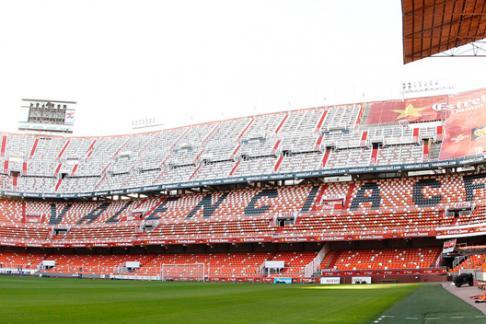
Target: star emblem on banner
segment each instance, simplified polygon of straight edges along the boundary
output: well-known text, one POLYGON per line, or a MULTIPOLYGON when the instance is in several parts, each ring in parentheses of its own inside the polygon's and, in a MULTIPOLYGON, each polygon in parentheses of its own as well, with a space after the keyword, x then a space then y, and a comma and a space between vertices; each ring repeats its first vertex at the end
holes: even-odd
POLYGON ((428 109, 425 107, 421 108, 417 108, 412 105, 413 104, 409 104, 404 108, 406 109, 400 110, 398 109, 393 111, 399 114, 396 119, 400 119, 412 117, 415 118, 420 117, 422 116, 421 112, 426 109, 428 109))

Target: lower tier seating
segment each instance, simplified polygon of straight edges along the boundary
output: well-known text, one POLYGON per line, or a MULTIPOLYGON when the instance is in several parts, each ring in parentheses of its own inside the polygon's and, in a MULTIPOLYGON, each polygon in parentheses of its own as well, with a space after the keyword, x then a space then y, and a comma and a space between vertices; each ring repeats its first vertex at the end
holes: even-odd
POLYGON ((24 253, 4 251, 0 253, 0 268, 17 269, 30 269, 53 273, 93 275, 93 274, 104 275, 112 274, 118 275, 157 276, 163 275, 165 279, 200 279, 204 277, 212 279, 229 279, 260 278, 267 277, 263 270, 264 261, 283 261, 285 266, 278 274, 300 278, 304 277, 304 267, 316 257, 317 252, 263 252, 245 253, 241 252, 231 253, 159 254, 64 254, 24 253), (134 269, 126 269, 125 264, 131 261, 140 262, 140 268, 134 269), (46 260, 55 262, 55 267, 43 269, 41 263, 46 260))
POLYGON ((467 256, 465 260, 452 269, 452 272, 458 272, 461 270, 466 269, 471 270, 480 269, 486 262, 486 254, 477 254, 473 255, 467 256))
POLYGON ((321 269, 327 268, 339 271, 381 270, 421 269, 434 267, 436 261, 440 253, 440 248, 394 248, 390 249, 349 250, 334 251, 325 258, 321 264, 321 269))
MULTIPOLYGON (((15 252, 7 250, 0 252, 0 271, 4 272, 9 269, 17 269, 30 270, 53 274, 142 276, 161 277, 174 280, 238 280, 270 278, 277 276, 297 278, 310 278, 317 273, 314 264, 319 251, 244 252, 188 253, 106 254, 90 254, 71 251, 56 253, 47 253, 15 252), (265 270, 265 261, 282 261, 285 268, 269 271, 265 270), (55 262, 55 267, 43 267, 43 261, 55 262), (127 262, 138 262, 140 266, 132 268, 127 267, 127 262)), ((353 271, 402 270, 419 271, 424 269, 437 268, 435 263, 440 253, 440 248, 403 248, 344 250, 333 250, 327 253, 321 264, 321 271, 353 271)))

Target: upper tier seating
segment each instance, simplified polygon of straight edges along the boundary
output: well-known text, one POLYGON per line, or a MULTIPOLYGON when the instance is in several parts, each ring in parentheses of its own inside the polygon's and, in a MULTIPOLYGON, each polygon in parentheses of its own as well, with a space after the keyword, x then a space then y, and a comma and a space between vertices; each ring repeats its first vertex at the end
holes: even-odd
POLYGON ((46 194, 66 194, 125 189, 164 184, 174 184, 188 181, 218 179, 247 176, 351 167, 413 163, 438 160, 441 148, 441 137, 437 132, 437 123, 370 125, 360 123, 363 116, 368 114, 369 105, 355 104, 349 105, 314 108, 239 118, 147 133, 131 135, 90 137, 66 137, 47 135, 13 134, 2 133, 2 153, 0 157, 0 186, 4 191, 46 194))

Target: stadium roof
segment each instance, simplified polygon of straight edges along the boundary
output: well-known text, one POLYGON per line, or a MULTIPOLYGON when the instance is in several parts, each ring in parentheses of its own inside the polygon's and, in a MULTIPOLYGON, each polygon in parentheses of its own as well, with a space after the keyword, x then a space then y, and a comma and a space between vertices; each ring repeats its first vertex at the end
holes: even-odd
POLYGON ((486 38, 486 0, 402 0, 403 38, 403 55, 405 64, 446 51, 453 48, 486 38))

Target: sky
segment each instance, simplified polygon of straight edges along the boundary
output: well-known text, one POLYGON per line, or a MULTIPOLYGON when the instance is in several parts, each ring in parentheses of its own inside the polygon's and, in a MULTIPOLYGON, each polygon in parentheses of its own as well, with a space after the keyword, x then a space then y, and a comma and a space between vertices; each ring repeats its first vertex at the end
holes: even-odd
POLYGON ((399 98, 402 81, 436 80, 453 84, 458 91, 486 87, 486 58, 429 58, 403 66, 402 53, 401 0, 313 0, 205 1, 93 0, 18 0, 0 2, 0 131, 16 131, 21 98, 32 98, 77 101, 75 135, 100 135, 130 133, 132 120, 154 118, 165 128, 262 113, 368 100, 399 98))

